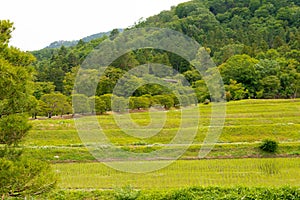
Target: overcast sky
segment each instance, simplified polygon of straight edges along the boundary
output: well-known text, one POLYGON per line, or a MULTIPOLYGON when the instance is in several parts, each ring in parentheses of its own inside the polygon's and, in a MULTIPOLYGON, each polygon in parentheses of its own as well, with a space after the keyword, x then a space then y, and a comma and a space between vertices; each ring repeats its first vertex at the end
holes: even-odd
POLYGON ((179 3, 189 1, 187 0, 83 0, 2 0, 1 4, 0 19, 8 19, 14 22, 15 29, 10 44, 24 50, 37 50, 42 48, 57 40, 73 40, 82 38, 96 33, 109 31, 115 28, 125 28, 132 25, 141 18, 145 18, 158 13, 163 10, 169 10, 171 6, 176 5, 179 3))

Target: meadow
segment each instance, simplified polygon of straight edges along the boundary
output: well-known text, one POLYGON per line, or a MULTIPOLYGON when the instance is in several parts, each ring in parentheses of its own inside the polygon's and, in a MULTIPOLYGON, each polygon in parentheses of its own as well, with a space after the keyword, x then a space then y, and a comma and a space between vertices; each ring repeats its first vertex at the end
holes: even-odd
MULTIPOLYGON (((202 160, 197 157, 208 128, 211 115, 211 105, 200 105, 192 109, 199 109, 201 117, 198 123, 198 131, 192 145, 179 159, 164 169, 144 174, 134 174, 117 171, 106 166, 102 163, 96 162, 94 157, 89 152, 78 136, 73 119, 54 119, 32 120, 32 129, 21 145, 25 147, 25 155, 31 156, 51 162, 53 167, 59 178, 59 189, 76 190, 112 189, 129 185, 136 189, 148 190, 153 189, 171 189, 198 186, 208 187, 212 186, 237 187, 281 187, 288 186, 299 187, 300 179, 299 171, 300 167, 300 99, 295 100, 246 100, 226 103, 226 117, 222 134, 213 150, 202 160), (262 140, 269 138, 279 142, 279 150, 274 154, 262 152, 258 147, 262 140)), ((127 151, 147 153, 162 148, 171 141, 179 128, 181 113, 177 110, 166 111, 167 119, 162 130, 153 137, 141 139, 128 135, 119 127, 111 114, 96 116, 106 135, 114 145, 127 151)), ((146 125, 150 122, 150 116, 148 112, 139 112, 129 114, 137 124, 146 125)), ((177 146, 170 146, 171 150, 176 151, 177 146)), ((148 162, 165 162, 162 160, 156 160, 148 162)), ((88 121, 90 116, 83 117, 88 121)), ((183 127, 187 129, 192 127, 183 127)))

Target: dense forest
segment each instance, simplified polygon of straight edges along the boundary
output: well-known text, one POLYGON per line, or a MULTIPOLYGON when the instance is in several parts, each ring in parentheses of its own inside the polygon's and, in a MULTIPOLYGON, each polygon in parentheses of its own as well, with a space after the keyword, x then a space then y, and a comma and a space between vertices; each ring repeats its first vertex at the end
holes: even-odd
MULTIPOLYGON (((154 27, 167 28, 180 32, 194 39, 206 49, 218 67, 223 79, 226 91, 223 95, 228 100, 271 98, 295 98, 300 96, 300 2, 296 0, 193 0, 171 8, 136 24, 125 31, 136 28, 154 27)), ((101 43, 106 40, 113 40, 119 34, 119 30, 115 29, 109 35, 87 42, 81 40, 73 47, 47 48, 31 53, 38 59, 34 63, 35 73, 35 87, 33 95, 36 99, 37 108, 32 112, 39 115, 42 109, 46 115, 70 113, 70 103, 75 77, 82 63, 90 52, 101 43), (60 102, 61 108, 52 107, 56 101, 60 102)), ((140 49, 126 54, 114 61, 107 69, 100 79, 95 96, 91 94, 77 95, 83 102, 87 102, 80 112, 97 112, 101 113, 111 110, 109 99, 116 83, 127 71, 145 63, 159 63, 170 66, 176 71, 180 72, 189 83, 190 88, 180 82, 173 84, 188 92, 192 88, 196 94, 198 103, 212 100, 209 92, 203 79, 194 66, 181 57, 165 51, 153 49, 140 49), (88 98, 97 105, 95 110, 89 107, 88 98)), ((177 98, 165 87, 153 84, 149 84, 139 88, 133 93, 130 108, 134 109, 147 108, 155 103, 161 104, 166 108, 180 106, 177 98)), ((181 80, 183 77, 159 74, 160 78, 181 80)), ((96 77, 97 72, 90 70, 88 72, 90 80, 96 77)), ((80 80, 88 85, 89 80, 80 80)), ((136 82, 141 81, 139 77, 135 77, 136 82)), ((186 97, 182 97, 181 102, 185 102, 186 97)), ((195 102, 180 103, 188 105, 195 102)))

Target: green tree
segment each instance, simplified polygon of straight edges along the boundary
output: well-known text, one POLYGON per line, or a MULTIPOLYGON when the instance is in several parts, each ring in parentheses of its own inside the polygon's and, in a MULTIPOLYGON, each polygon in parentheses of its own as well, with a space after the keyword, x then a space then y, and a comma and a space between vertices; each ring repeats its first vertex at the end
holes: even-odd
POLYGON ((106 109, 106 105, 104 101, 103 100, 102 101, 100 97, 96 96, 91 96, 93 97, 89 97, 89 100, 90 110, 92 114, 98 113, 101 114, 105 113, 106 109))
POLYGON ((108 67, 105 71, 103 76, 100 77, 100 80, 98 84, 96 92, 97 96, 100 96, 105 94, 109 94, 113 93, 113 90, 118 81, 123 75, 123 70, 116 68, 108 67))
POLYGON ((119 29, 113 29, 110 33, 109 37, 112 41, 113 40, 118 36, 120 32, 119 33, 119 29))
POLYGON ((229 100, 240 100, 245 98, 247 94, 247 92, 241 83, 236 83, 238 82, 234 80, 230 80, 230 84, 225 86, 226 94, 226 99, 229 100))
POLYGON ((123 97, 113 96, 112 101, 112 107, 114 112, 125 112, 128 107, 126 103, 128 101, 123 97))
POLYGON ((111 111, 112 109, 112 99, 113 95, 111 94, 104 94, 106 95, 101 95, 100 98, 105 104, 105 111, 111 111))
POLYGON ((174 101, 171 95, 157 95, 153 97, 153 100, 155 104, 162 105, 165 109, 169 109, 174 105, 174 101))
POLYGON ((260 83, 263 88, 263 98, 273 98, 277 97, 280 87, 280 81, 277 76, 268 76, 264 78, 260 81, 260 83))
POLYGON ((250 97, 255 97, 255 93, 257 86, 258 83, 255 71, 255 66, 259 61, 247 55, 235 55, 228 59, 227 62, 219 66, 220 71, 224 82, 226 85, 230 85, 230 80, 235 80, 239 83, 242 83, 244 86, 249 92, 250 97))
POLYGON ((35 98, 39 100, 44 94, 49 94, 54 92, 55 88, 54 84, 51 82, 34 82, 34 89, 33 87, 34 91, 33 94, 35 98))
POLYGON ((8 46, 13 28, 13 24, 9 21, 5 20, 0 20, 0 107, 0 170, 0 194, 3 200, 10 197, 22 197, 41 194, 50 190, 55 186, 56 181, 49 165, 40 161, 32 160, 24 157, 21 151, 15 148, 29 131, 31 127, 28 123, 28 118, 27 114, 33 105, 31 93, 32 70, 29 66, 34 60, 33 56, 30 54, 8 46))
POLYGON ((150 107, 151 103, 149 98, 142 96, 140 97, 130 97, 129 105, 130 109, 139 109, 137 110, 144 109, 148 109, 150 107))
POLYGON ((67 100, 67 97, 64 95, 60 93, 53 93, 51 94, 46 94, 41 97, 41 101, 43 101, 45 106, 43 109, 47 114, 49 118, 52 118, 53 115, 57 115, 58 114, 62 115, 64 114, 71 113, 71 107, 67 100))
POLYGON ((89 101, 88 97, 83 94, 73 94, 72 97, 72 101, 73 113, 76 114, 83 114, 88 113, 90 112, 90 108, 89 101))

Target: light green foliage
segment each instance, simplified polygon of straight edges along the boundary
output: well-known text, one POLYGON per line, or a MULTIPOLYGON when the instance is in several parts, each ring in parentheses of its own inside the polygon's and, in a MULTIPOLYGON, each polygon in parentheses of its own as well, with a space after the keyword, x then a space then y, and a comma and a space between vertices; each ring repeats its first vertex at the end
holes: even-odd
POLYGON ((111 111, 112 107, 112 102, 111 104, 112 98, 113 95, 111 94, 106 94, 101 96, 100 95, 100 99, 105 103, 105 111, 111 111))
MULTIPOLYGON (((262 159, 256 158, 250 159, 228 159, 194 160, 179 160, 167 167, 156 171, 145 174, 135 174, 117 171, 108 167, 101 163, 85 163, 63 164, 57 164, 52 167, 61 172, 61 181, 59 186, 62 188, 86 188, 105 189, 115 187, 122 187, 125 185, 130 185, 136 189, 173 189, 197 185, 206 186, 213 186, 220 185, 224 187, 234 186, 255 187, 280 187, 288 185, 298 187, 300 177, 298 171, 299 159, 295 158, 279 158, 275 159, 269 158, 262 159), (277 169, 278 173, 272 173, 272 169, 277 169), (268 166, 269 163, 274 163, 270 166, 268 166)), ((129 163, 123 162, 123 165, 134 166, 134 160, 129 163)), ((153 166, 158 162, 164 161, 151 161, 153 166)))
POLYGON ((33 94, 35 98, 39 100, 44 94, 49 94, 54 92, 55 88, 55 87, 52 82, 35 82, 34 85, 34 90, 33 94))
POLYGON ((135 190, 130 186, 125 186, 127 187, 117 188, 115 190, 115 199, 118 200, 133 200, 137 199, 140 195, 140 191, 139 190, 135 190))
POLYGON ((19 144, 23 137, 27 134, 31 127, 28 123, 28 118, 26 113, 33 110, 37 105, 37 100, 31 94, 32 88, 32 70, 29 66, 34 60, 33 56, 29 53, 23 52, 13 47, 8 47, 11 31, 13 30, 12 25, 9 21, 4 20, 0 20, 0 101, 0 176, 0 195, 2 199, 12 196, 15 197, 22 197, 34 195, 39 195, 47 192, 53 188, 56 182, 54 177, 54 173, 50 170, 50 166, 42 162, 22 157, 22 151, 15 150, 14 147, 19 144))
POLYGON ((67 100, 67 97, 60 93, 53 93, 51 94, 46 94, 41 97, 41 101, 43 101, 45 106, 43 109, 45 113, 47 113, 49 118, 50 118, 54 115, 63 115, 69 113, 71 113, 71 107, 67 100))
POLYGON ((160 105, 164 107, 165 109, 169 109, 170 108, 174 105, 174 101, 172 97, 173 96, 167 95, 157 95, 153 97, 154 106, 156 105, 160 105))
POLYGON ((97 113, 102 114, 106 111, 106 105, 104 101, 103 100, 102 101, 100 97, 96 96, 91 96, 93 97, 89 97, 89 104, 91 113, 93 114, 97 113))
POLYGON ((140 97, 131 97, 129 103, 129 108, 132 109, 147 109, 149 108, 151 103, 149 98, 142 96, 140 97))
POLYGON ((27 133, 30 129, 31 127, 27 122, 26 115, 16 114, 9 114, 11 115, 1 117, 0 120, 0 128, 1 126, 0 133, 0 144, 4 144, 8 145, 17 144, 27 133))
POLYGON ((224 84, 230 84, 230 79, 235 80, 239 83, 242 83, 244 86, 249 92, 249 96, 251 97, 255 97, 256 78, 257 78, 255 74, 254 65, 258 63, 259 61, 247 55, 235 55, 229 59, 223 64, 219 67, 221 74, 223 78, 224 84))
POLYGON ((90 108, 89 101, 88 97, 82 94, 73 94, 72 97, 72 101, 73 113, 76 114, 83 114, 88 113, 90 112, 90 108))
POLYGON ((5 158, 0 158, 0 168, 2 169, 0 173, 0 193, 3 199, 8 196, 15 196, 13 197, 19 196, 23 197, 28 196, 35 196, 47 193, 55 187, 56 183, 56 177, 55 177, 51 167, 47 164, 43 162, 32 159, 27 158, 23 158, 16 160, 12 160, 5 158))
POLYGON ((244 98, 247 94, 247 92, 241 83, 236 83, 238 82, 234 80, 230 80, 230 85, 226 85, 225 88, 227 92, 226 93, 226 99, 229 100, 239 100, 244 99, 244 98))
POLYGON ((112 103, 112 107, 114 112, 125 112, 128 108, 127 104, 128 106, 128 99, 126 99, 123 97, 113 96, 112 103))

